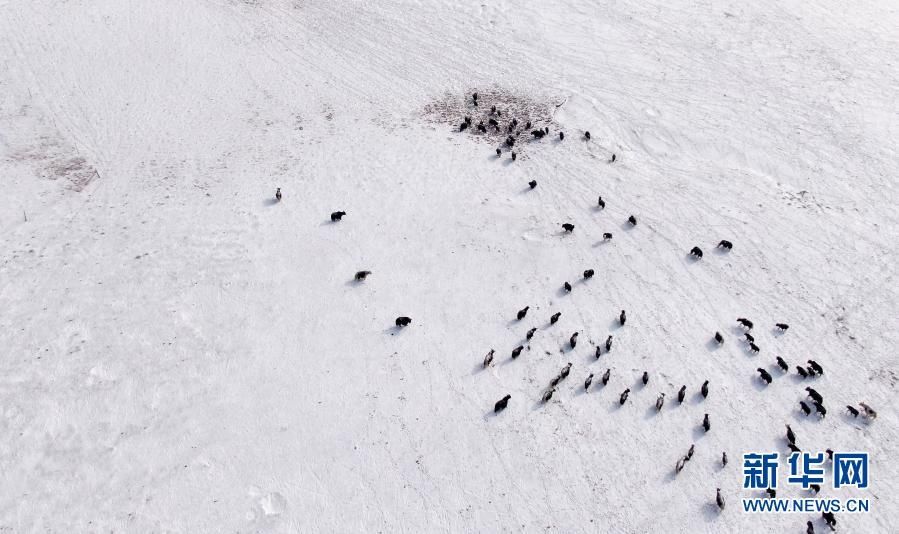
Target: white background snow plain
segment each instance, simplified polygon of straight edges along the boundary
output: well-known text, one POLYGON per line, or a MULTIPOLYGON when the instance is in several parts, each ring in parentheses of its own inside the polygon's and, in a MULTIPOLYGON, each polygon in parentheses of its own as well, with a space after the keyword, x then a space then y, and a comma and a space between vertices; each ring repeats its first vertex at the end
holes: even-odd
POLYGON ((871 514, 838 515, 840 532, 896 532, 899 527, 897 448, 897 183, 899 6, 893 1, 584 1, 82 0, 1 0, 0 5, 0 355, 0 532, 804 532, 806 519, 827 530, 818 516, 744 514, 741 466, 742 452, 785 451, 784 424, 791 423, 803 451, 860 450, 872 453, 870 490, 823 490, 824 497, 869 497, 871 514), (550 138, 521 144, 519 161, 494 157, 495 144, 423 116, 424 108, 448 94, 460 102, 473 89, 520 95, 556 109, 550 138), (805 384, 793 372, 762 388, 755 368, 773 368, 776 354, 794 365, 814 357, 827 372, 813 383, 831 412, 820 422, 797 411, 805 384), (749 355, 734 325, 737 316, 753 318, 760 355, 749 355), (573 373, 546 406, 539 402, 549 379, 570 360, 573 373), (873 425, 846 416, 841 407, 863 401, 880 410, 873 425), (583 394, 583 378, 609 369, 610 384, 583 394), (508 357, 532 325, 539 330, 518 361, 508 357), (676 478, 672 468, 693 442, 696 456, 676 478), (596 362, 592 351, 613 332, 614 350, 596 362), (479 363, 490 348, 497 350, 496 366, 483 371, 479 363), (494 417, 493 403, 511 393, 509 409, 494 417), (722 513, 713 505, 717 486, 730 503, 722 513), (414 318, 401 333, 391 327, 399 314, 414 318), (363 285, 350 282, 360 268, 374 273, 363 285), (730 254, 713 250, 720 238, 735 242, 730 254), (707 254, 693 263, 685 253, 698 244, 707 254), (564 348, 573 331, 582 332, 576 351, 564 348), (685 404, 672 402, 681 384, 689 386, 685 404), (669 401, 658 415, 652 405, 662 391, 669 401), (719 349, 708 341, 717 329, 727 338, 719 349), (708 400, 696 396, 705 379, 712 383, 708 400), (620 309, 629 312, 625 328, 613 326, 620 309), (338 225, 327 220, 335 209, 349 213, 338 225), (713 423, 707 436, 698 427, 705 412, 713 423), (784 336, 774 335, 775 321, 792 325, 784 336), (630 402, 619 408, 618 394, 629 386, 630 402), (646 388, 635 385, 645 369, 652 375, 646 388), (527 304, 531 312, 519 324, 513 316, 527 304), (630 213, 640 220, 632 230, 622 224, 630 213), (575 223, 574 234, 561 235, 562 222, 575 223), (598 273, 591 281, 578 281, 587 267, 598 273), (576 286, 569 296, 559 291, 566 279, 576 286))

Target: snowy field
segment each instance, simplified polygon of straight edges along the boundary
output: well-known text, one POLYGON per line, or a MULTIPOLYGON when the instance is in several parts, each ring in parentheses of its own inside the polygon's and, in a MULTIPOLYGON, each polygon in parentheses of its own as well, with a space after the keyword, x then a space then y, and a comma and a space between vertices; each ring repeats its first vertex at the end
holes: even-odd
MULTIPOLYGON (((483 0, 0 0, 0 532, 442 532, 803 533, 810 519, 818 533, 829 531, 819 514, 748 515, 738 503, 763 492, 742 489, 743 452, 788 452, 784 424, 790 424, 803 451, 869 451, 871 487, 837 493, 872 500, 869 514, 837 514, 839 533, 899 532, 899 417, 896 413, 899 335, 899 4, 893 1, 483 0), (517 161, 494 152, 506 135, 457 130, 466 113, 481 119, 494 103, 510 117, 551 129, 541 141, 523 132, 515 146, 517 161), (810 385, 823 395, 828 417, 805 416, 798 408, 810 385), (863 401, 880 411, 874 422, 849 416, 844 407, 863 401), (759 354, 750 352, 735 318, 751 318, 759 354), (551 380, 570 361, 571 373, 547 403, 540 402, 551 380), (826 374, 803 380, 793 369, 812 358, 826 374), (693 443, 696 454, 677 477, 673 467, 693 443), (614 347, 597 360, 594 351, 611 333, 614 347), (494 403, 508 393, 508 409, 494 415, 494 403), (759 366, 774 375, 768 387, 759 380, 759 366), (374 273, 362 284, 352 280, 359 269, 374 273), (394 328, 396 316, 411 316, 411 326, 394 328), (716 487, 728 501, 723 512, 715 504, 716 487), (776 355, 791 364, 789 375, 777 369, 776 355), (493 367, 481 365, 489 349, 497 351, 493 367), (687 255, 694 245, 706 252, 699 262, 687 255), (715 249, 722 238, 734 242, 732 252, 715 249), (348 213, 338 224, 328 218, 337 209, 348 213)), ((800 496, 787 486, 777 496, 800 496)))

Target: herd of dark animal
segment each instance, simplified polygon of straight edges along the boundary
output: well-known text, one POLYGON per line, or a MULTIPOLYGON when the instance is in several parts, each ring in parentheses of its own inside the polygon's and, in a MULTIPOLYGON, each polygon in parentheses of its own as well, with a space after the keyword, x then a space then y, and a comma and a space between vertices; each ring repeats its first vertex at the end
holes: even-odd
MULTIPOLYGON (((799 407, 805 416, 810 416, 813 410, 822 419, 827 413, 822 395, 812 387, 805 387, 806 398, 799 401, 799 407)), ((503 144, 510 149, 512 160, 516 160, 516 153, 512 150, 520 134, 532 127, 530 120, 521 127, 517 118, 512 118, 507 127, 509 135, 503 144)), ((549 381, 549 385, 542 395, 541 402, 546 403, 552 399, 558 387, 569 375, 573 364, 569 362, 549 381)), ((754 323, 748 319, 740 317, 736 321, 743 330, 743 338, 750 353, 758 355, 761 351, 752 334, 754 323)), ((806 366, 796 365, 796 373, 802 379, 813 379, 824 374, 824 368, 817 361, 809 359, 806 366)), ((501 127, 497 118, 502 116, 502 111, 492 105, 487 125, 481 120, 474 128, 485 134, 489 126, 498 132, 501 127)), ((845 407, 854 418, 860 415, 870 421, 877 417, 877 412, 865 403, 859 403, 860 409, 850 405, 845 407)), ((786 425, 786 443, 791 452, 801 452, 796 443, 796 436, 790 425, 786 425)), ((676 462, 675 475, 680 473, 693 456, 695 448, 693 443, 685 455, 676 462)), ((612 351, 613 336, 609 334, 604 343, 595 347, 595 358, 600 359, 605 346, 605 355, 612 351)), ((760 366, 757 370, 761 382, 767 387, 776 379, 768 369, 760 366)), ((512 396, 507 393, 494 404, 494 412, 499 413, 507 408, 512 396)), ((780 356, 776 356, 776 365, 782 375, 789 374, 790 365, 780 356)), ((532 130, 531 135, 536 139, 541 139, 549 134, 549 126, 532 130)), ((395 319, 395 327, 402 328, 412 324, 412 318, 401 316, 395 319)), ((832 513, 826 512, 821 515, 827 525, 835 530, 836 520, 832 513)), ((486 368, 493 364, 496 350, 492 349, 484 357, 482 365, 486 368)), ((696 260, 703 259, 703 250, 695 245, 688 254, 696 260)), ((655 411, 661 411, 664 405, 666 393, 661 392, 655 402, 655 411)), ((725 506, 725 499, 718 487, 715 499, 716 505, 723 510, 725 506)), ((518 359, 526 347, 520 344, 511 351, 511 360, 518 359)), ((599 380, 603 387, 608 385, 611 375, 611 368, 607 368, 599 380)), ((701 423, 704 432, 709 432, 711 428, 710 415, 705 413, 701 423)), ((677 404, 683 404, 688 386, 682 385, 677 394, 677 404)), ((728 240, 720 240, 716 247, 729 252, 734 245, 728 240)), ((618 403, 623 406, 628 400, 631 390, 627 387, 619 396, 618 403)), ((463 131, 472 127, 472 118, 466 115, 458 130, 463 131)), ((531 306, 526 306, 516 313, 517 321, 525 320, 531 306)), ((358 271, 354 278, 356 282, 365 281, 372 271, 358 271)), ((337 211, 330 214, 331 222, 340 222, 347 212, 337 211)), ((700 387, 700 393, 704 400, 709 394, 709 381, 705 380, 700 387)), ((569 346, 573 350, 577 345, 579 332, 575 331, 569 338, 569 346)), ((594 373, 589 373, 584 382, 584 390, 589 391, 593 382, 594 373)), ((777 323, 773 326, 778 333, 785 333, 790 327, 785 323, 777 323)), ((618 319, 619 325, 623 327, 627 321, 626 310, 621 310, 618 319)), ((713 338, 719 346, 726 341, 720 332, 715 332, 713 338)), ((550 326, 555 325, 561 317, 561 312, 555 312, 550 318, 550 326)), ((566 234, 575 230, 574 224, 565 223, 561 225, 566 234)), ((593 269, 587 269, 582 273, 585 280, 592 278, 595 273, 593 269)), ((644 371, 641 378, 642 384, 647 385, 650 379, 649 371, 644 371)), ((533 327, 526 332, 526 340, 530 341, 538 329, 533 327)), ((606 201, 600 196, 596 205, 602 210, 606 207, 606 201)), ((637 218, 631 214, 627 221, 632 227, 637 225, 637 218)), ((726 466, 728 462, 727 452, 722 452, 721 465, 726 466)), ((478 93, 472 95, 472 105, 478 108, 478 93)), ((807 533, 814 534, 812 521, 807 521, 807 533)), ((562 286, 567 293, 573 289, 567 280, 562 286)), ((275 195, 277 202, 282 199, 281 189, 277 188, 275 195)), ((776 491, 770 488, 765 493, 772 498, 776 496, 776 491)), ((612 233, 603 233, 603 240, 612 240, 612 233)), ((528 183, 531 189, 536 188, 537 182, 533 180, 528 183)), ((590 140, 592 135, 586 130, 583 139, 590 140)), ((502 148, 496 148, 497 157, 502 155, 502 148)), ((828 455, 832 461, 832 449, 827 449, 828 455)), ((564 140, 564 132, 559 132, 559 139, 564 140)), ((613 153, 610 162, 614 162, 617 156, 613 153)), ((815 494, 820 488, 812 485, 815 494)))

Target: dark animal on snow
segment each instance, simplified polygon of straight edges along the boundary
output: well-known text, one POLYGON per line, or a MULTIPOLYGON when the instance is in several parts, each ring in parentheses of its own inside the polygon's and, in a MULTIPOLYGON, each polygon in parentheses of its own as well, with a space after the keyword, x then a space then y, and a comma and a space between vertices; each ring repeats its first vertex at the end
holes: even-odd
POLYGON ((601 350, 601 346, 596 346, 595 353, 595 358, 598 359, 600 358, 602 353, 601 350))
POLYGON ((555 388, 558 384, 563 378, 561 375, 556 375, 550 382, 550 387, 555 388))
POLYGON ((467 122, 462 122, 460 125, 460 129, 459 127, 460 132, 463 131, 471 125, 467 122))
POLYGON ((536 327, 529 329, 526 334, 526 339, 529 340, 532 338, 537 329, 536 327))
POLYGON ((371 271, 359 271, 355 273, 354 279, 357 281, 364 281, 371 273, 371 271))
POLYGON ((517 157, 516 153, 514 151, 512 152, 511 153, 511 157, 512 161, 516 161, 517 157))
POLYGON ((685 397, 686 390, 686 386, 684 384, 680 389, 678 393, 678 404, 682 403, 685 397))
POLYGON ((517 312, 517 320, 522 320, 526 316, 529 309, 529 306, 527 306, 517 312))
POLYGON ((691 460, 695 450, 695 444, 691 444, 691 445, 686 456, 685 457, 688 461, 691 460))
POLYGON ((613 335, 609 335, 606 340, 605 343, 606 352, 609 352, 611 348, 613 339, 613 335))
POLYGON ((511 357, 512 359, 516 359, 520 354, 524 348, 523 346, 519 346, 512 350, 511 357))
POLYGON ((399 317, 397 317, 395 321, 395 325, 398 327, 403 327, 408 326, 412 322, 411 318, 403 316, 399 317))
POLYGON ((282 197, 281 190, 280 188, 277 188, 275 195, 275 198, 279 201, 280 201, 282 197))
POLYGON ((332 222, 336 222, 342 220, 342 217, 346 215, 346 212, 342 211, 339 211, 331 213, 330 217, 332 222))
POLYGON ((497 110, 495 105, 494 104, 491 108, 491 114, 495 114, 497 110))
POLYGON ((629 394, 630 390, 628 387, 620 396, 619 402, 621 406, 622 405, 627 401, 629 394))
POLYGON ((572 366, 572 362, 569 362, 560 372, 560 376, 564 379, 568 377, 572 366))
POLYGON ((512 396, 507 394, 501 399, 495 403, 494 412, 497 413, 505 409, 506 408, 511 397, 512 396))
POLYGON ((529 188, 532 189, 536 188, 537 184, 536 180, 532 180, 527 184, 531 187, 529 188))
POLYGON ((635 217, 636 216, 630 215, 628 219, 628 221, 632 226, 636 226, 637 222, 637 221, 635 217))
POLYGON ((589 390, 589 388, 592 382, 594 374, 593 376, 592 372, 591 374, 589 374, 585 381, 584 386, 585 391, 589 390))
POLYGON ((776 498, 776 490, 772 488, 767 488, 765 491, 769 498, 776 498))
POLYGON ((752 330, 753 326, 753 322, 745 318, 738 318, 737 321, 739 323, 744 327, 748 329, 748 330, 752 330))
POLYGON ((796 440, 795 435, 791 428, 789 424, 786 425, 786 438, 789 443, 795 443, 796 440))
POLYGON ((850 405, 847 405, 846 407, 850 414, 854 417, 858 417, 859 413, 860 413, 859 410, 850 405))
POLYGON ((483 365, 485 368, 490 366, 491 365, 494 358, 495 351, 492 348, 486 355, 483 362, 483 365))
POLYGON ((513 136, 508 136, 505 141, 505 144, 510 147, 513 147, 515 143, 515 140, 513 136))
POLYGON ((550 320, 550 324, 555 324, 559 319, 561 315, 561 312, 557 312, 551 316, 550 320))
POLYGON ((801 452, 801 448, 800 450, 794 443, 788 443, 788 447, 791 451, 791 453, 797 453, 801 452))
POLYGON ((619 322, 621 326, 625 325, 626 321, 626 314, 625 310, 622 310, 619 316, 619 322))
POLYGON ((676 463, 675 472, 677 474, 681 473, 680 472, 684 467, 686 462, 686 458, 685 457, 681 457, 676 463))
POLYGON ((543 403, 547 403, 552 397, 555 392, 555 388, 549 388, 551 389, 547 390, 545 394, 543 395, 542 400, 543 403))
POLYGON ((611 159, 610 158, 610 163, 614 163, 615 162, 617 157, 615 153, 613 153, 611 159))
POLYGON ((750 351, 756 354, 760 352, 760 349, 755 343, 751 342, 749 344, 750 351))
POLYGON ((822 512, 822 517, 831 529, 834 530, 837 523, 833 512, 822 512))
POLYGON ((722 335, 720 334, 721 333, 716 331, 714 337, 715 340, 719 345, 723 343, 724 340, 722 335))
POLYGON ((576 346, 579 333, 575 332, 576 333, 573 333, 569 340, 570 346, 573 350, 576 346))
POLYGON ((807 368, 806 366, 806 371, 808 375, 808 376, 813 377, 817 376, 817 372, 816 371, 812 366, 808 366, 807 368))
POLYGON ((613 234, 611 233, 604 233, 603 235, 603 239, 606 241, 610 240, 613 238, 613 234))
POLYGON ((690 255, 691 255, 698 259, 702 259, 703 255, 702 251, 698 246, 694 246, 690 251, 690 255))
POLYGON ((823 403, 823 397, 814 389, 810 387, 806 387, 805 389, 808 393, 808 396, 812 398, 815 402, 816 401, 820 403, 823 403))
POLYGON ((802 378, 807 378, 808 374, 806 370, 802 367, 800 366, 796 366, 797 372, 802 378))
POLYGON ((571 292, 572 288, 572 287, 569 282, 566 281, 563 286, 566 292, 571 292))
POLYGON ((877 418, 877 412, 867 404, 863 402, 859 403, 862 408, 864 412, 865 417, 872 420, 877 418))
POLYGON ((525 126, 525 129, 530 129, 532 125, 531 121, 528 121, 525 126))
POLYGON ((816 361, 812 360, 808 360, 807 362, 810 366, 817 373, 815 374, 823 375, 824 373, 823 367, 819 365, 816 361))
POLYGON ((535 138, 540 139, 544 137, 546 135, 544 131, 539 129, 537 130, 533 130, 531 133, 535 138))
POLYGON ((813 524, 811 521, 807 521, 807 529, 806 534, 815 534, 815 532, 813 524))
POLYGON ((493 128, 498 128, 498 123, 495 119, 491 118, 487 121, 489 125, 495 127, 493 128))
POLYGON ((544 129, 544 133, 548 135, 550 130, 548 126, 547 125, 544 129))
POLYGON ((708 390, 709 383, 708 379, 702 384, 701 389, 701 393, 704 398, 707 398, 709 389, 708 390))
POLYGON ((644 372, 642 376, 642 382, 644 386, 648 383, 649 379, 649 375, 648 371, 644 371, 644 372))
POLYGON ((657 411, 661 411, 662 408, 664 404, 665 397, 665 393, 661 393, 657 399, 655 406, 657 411))
POLYGON ((716 503, 719 508, 719 509, 723 510, 725 507, 725 500, 723 496, 721 495, 720 488, 717 488, 716 491, 717 491, 716 496, 716 503))
POLYGON ((730 241, 726 240, 721 240, 717 246, 717 248, 723 248, 729 250, 731 250, 733 245, 730 241))
POLYGON ((604 209, 606 205, 606 204, 602 197, 600 196, 599 196, 597 205, 602 209, 604 209))
POLYGON ((708 432, 710 429, 710 424, 709 415, 706 413, 704 417, 702 425, 704 429, 705 432, 708 432))
POLYGON ((573 232, 574 228, 575 228, 573 224, 569 223, 565 223, 563 224, 562 225, 563 229, 568 233, 573 232))
POLYGON ((726 466, 728 462, 728 458, 726 452, 723 452, 722 455, 722 467, 726 466))
POLYGON ((486 133, 487 131, 487 129, 482 120, 477 126, 477 129, 482 133, 486 133))
POLYGON ((744 336, 747 342, 752 343, 754 343, 755 339, 754 338, 751 334, 747 333, 744 333, 744 336))
POLYGON ((806 416, 810 415, 811 411, 810 407, 803 401, 799 402, 801 409, 806 416))
POLYGON ((813 401, 813 407, 814 405, 816 411, 821 417, 822 418, 826 417, 827 410, 825 408, 822 403, 817 401, 813 401))
POLYGON ((765 382, 766 384, 770 384, 772 380, 772 376, 765 369, 761 368, 757 368, 758 373, 759 372, 761 380, 765 382))
POLYGON ((500 157, 501 155, 501 150, 502 149, 498 148, 497 147, 496 152, 497 157, 500 157))
POLYGON ((828 460, 832 462, 833 460, 833 450, 828 448, 826 451, 828 458, 828 460))
POLYGON ((781 330, 782 331, 786 331, 788 328, 789 330, 789 325, 784 323, 776 323, 775 325, 777 329, 781 330))
POLYGON ((559 132, 559 137, 560 141, 563 140, 564 140, 564 132, 559 132))
POLYGON ((777 364, 784 372, 788 372, 789 371, 789 367, 787 363, 782 357, 779 356, 776 358, 777 364))
POLYGON ((585 279, 589 279, 593 277, 595 273, 593 269, 588 269, 583 272, 583 278, 585 279))
POLYGON ((602 379, 602 381, 603 385, 607 385, 608 382, 610 378, 610 369, 606 369, 608 370, 603 374, 602 379))
POLYGON ((820 485, 816 484, 810 484, 809 487, 816 495, 820 492, 820 485))
POLYGON ((584 137, 588 140, 592 139, 591 138, 591 135, 589 131, 586 131, 584 135, 584 137))

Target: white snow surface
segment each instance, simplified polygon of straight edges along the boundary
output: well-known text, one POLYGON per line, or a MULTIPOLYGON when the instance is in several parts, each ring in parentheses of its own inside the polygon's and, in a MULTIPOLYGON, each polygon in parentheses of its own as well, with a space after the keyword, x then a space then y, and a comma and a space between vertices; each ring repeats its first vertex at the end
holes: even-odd
MULTIPOLYGON (((871 488, 821 491, 824 497, 869 497, 870 514, 838 514, 839 533, 899 532, 897 394, 899 191, 899 3, 883 1, 463 0, 0 0, 0 532, 804 532, 807 519, 826 532, 819 515, 742 513, 738 500, 762 493, 742 489, 741 454, 786 450, 783 425, 791 423, 802 449, 871 452, 871 488), (517 162, 495 156, 496 142, 456 128, 472 90, 520 97, 555 112, 547 139, 519 142, 517 162), (812 357, 826 374, 807 381, 775 371, 778 354, 794 367, 812 357), (808 384, 822 393, 830 413, 821 421, 798 412, 808 384), (848 416, 842 406, 863 401, 880 411, 872 424, 848 416), (752 318, 760 354, 748 353, 735 318, 752 318), (547 404, 539 402, 550 380, 569 361, 573 372, 547 404), (424 110, 449 98, 461 106, 440 123, 424 110), (538 331, 517 361, 508 356, 532 326, 538 331), (696 454, 676 478, 673 466, 694 442, 696 454), (593 348, 612 333, 614 349, 596 361, 593 348), (775 375, 768 388, 758 382, 758 366, 775 375), (508 392, 509 408, 494 416, 493 404, 508 392), (481 359, 493 347, 496 364, 484 371, 481 359), (714 504, 716 487, 729 502, 721 513, 714 504), (374 272, 364 284, 351 281, 362 268, 374 272), (714 249, 721 238, 735 243, 729 254, 714 249), (706 252, 701 262, 686 256, 695 244, 706 252), (414 320, 405 330, 392 327, 401 314, 414 320), (707 378, 712 393, 704 401, 697 392, 707 378), (675 403, 680 385, 689 387, 684 405, 675 403), (658 415, 653 404, 662 391, 668 400, 658 415), (605 369, 612 369, 608 387, 596 385, 605 369), (716 330, 726 337, 720 349, 709 340, 716 330), (339 209, 348 215, 333 225, 328 214, 339 209), (706 435, 699 425, 707 412, 713 425, 706 435), (783 336, 772 329, 777 321, 792 326, 783 336), (574 331, 581 332, 575 351, 566 344, 574 331), (625 327, 615 325, 621 308, 629 314, 625 327)), ((778 496, 800 496, 799 489, 781 488, 778 496)))

